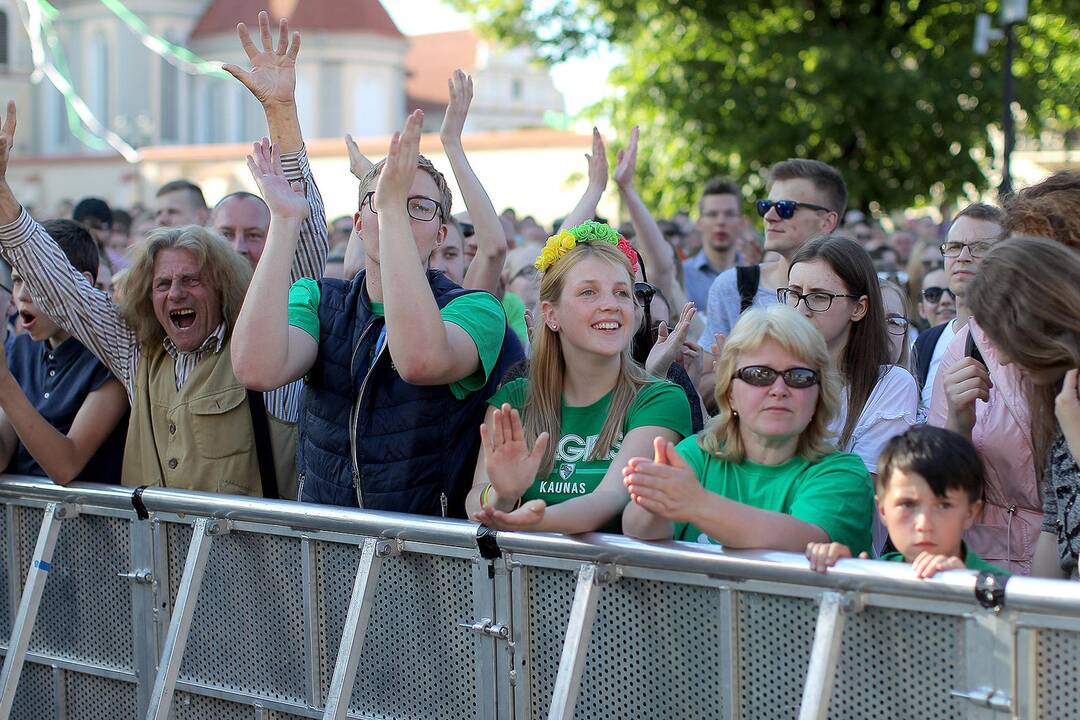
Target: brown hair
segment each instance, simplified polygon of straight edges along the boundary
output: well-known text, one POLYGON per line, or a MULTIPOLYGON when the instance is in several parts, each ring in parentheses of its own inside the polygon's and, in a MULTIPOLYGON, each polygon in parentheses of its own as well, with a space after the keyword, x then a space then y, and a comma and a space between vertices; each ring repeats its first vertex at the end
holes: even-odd
POLYGON ((716 367, 715 396, 718 413, 698 436, 698 445, 720 459, 738 463, 745 459, 745 449, 739 430, 740 422, 731 405, 729 391, 741 356, 758 349, 768 340, 773 340, 819 374, 819 394, 813 417, 800 435, 796 453, 811 463, 836 450, 828 428, 838 408, 840 380, 834 368, 824 339, 812 323, 797 312, 786 306, 774 305, 765 309, 754 308, 744 312, 732 330, 723 347, 716 367))
POLYGON ((890 350, 879 282, 872 262, 865 249, 855 241, 841 236, 821 235, 810 240, 801 247, 791 260, 791 268, 799 263, 820 259, 826 262, 843 283, 848 293, 867 297, 867 312, 860 320, 853 322, 839 368, 848 390, 847 415, 838 443, 841 448, 847 444, 869 397, 881 376, 882 366, 891 365, 890 350))
MULTIPOLYGON (((452 205, 452 193, 448 186, 444 175, 436 169, 430 160, 422 155, 418 155, 417 168, 427 173, 433 180, 440 195, 438 199, 441 211, 442 220, 445 224, 450 216, 450 212, 452 205)), ((363 202, 365 195, 375 190, 377 179, 387 160, 383 159, 373 165, 360 181, 359 190, 358 204, 363 202)))
POLYGON ((155 229, 131 248, 132 263, 125 277, 124 289, 118 304, 125 321, 131 327, 140 346, 148 349, 161 342, 166 336, 165 330, 155 316, 152 298, 154 261, 158 252, 168 249, 181 249, 192 253, 198 261, 205 281, 216 290, 221 304, 222 316, 230 328, 235 326, 252 273, 251 264, 212 230, 198 225, 155 229))
POLYGON ((737 202, 741 203, 741 193, 736 183, 728 178, 714 177, 707 181, 703 189, 698 205, 700 211, 705 197, 712 195, 731 195, 735 197, 737 202))
POLYGON ((1024 235, 1051 238, 1074 249, 1080 249, 1080 171, 1063 171, 1054 174, 1039 184, 1023 189, 1006 199, 1003 224, 1006 235, 1024 235))
POLYGON ((814 160, 792 158, 777 163, 770 168, 767 178, 767 185, 771 186, 777 180, 808 179, 826 199, 825 204, 842 218, 847 202, 847 192, 846 185, 839 171, 826 163, 814 160))
MULTIPOLYGON (((547 475, 553 468, 557 441, 560 436, 561 407, 566 365, 559 336, 540 320, 533 334, 528 376, 528 386, 523 415, 524 433, 530 448, 541 433, 547 431, 550 439, 537 473, 538 478, 547 475)), ((629 342, 621 355, 620 373, 613 390, 606 419, 588 460, 596 460, 606 457, 620 437, 625 416, 640 389, 649 382, 644 370, 632 359, 629 342)), ((580 242, 543 273, 540 288, 540 300, 558 304, 561 298, 567 273, 580 261, 589 257, 597 257, 626 270, 629 282, 633 282, 634 275, 628 257, 614 246, 603 242, 580 242)))

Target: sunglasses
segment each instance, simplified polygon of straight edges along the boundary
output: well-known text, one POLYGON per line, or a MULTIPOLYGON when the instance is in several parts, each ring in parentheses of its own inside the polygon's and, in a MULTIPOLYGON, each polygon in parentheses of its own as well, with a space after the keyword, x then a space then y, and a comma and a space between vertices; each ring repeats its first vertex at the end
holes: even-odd
POLYGON ((951 289, 934 286, 931 286, 923 289, 922 296, 925 301, 931 304, 938 304, 942 298, 943 294, 948 293, 949 297, 955 300, 955 295, 951 289))
POLYGON ((777 213, 781 219, 789 219, 794 216, 798 208, 803 207, 817 211, 832 212, 829 208, 818 205, 792 200, 782 200, 774 201, 766 199, 756 201, 755 205, 759 216, 764 217, 774 206, 777 213))
POLYGON ((650 303, 657 291, 656 287, 650 283, 646 282, 635 282, 633 288, 634 296, 640 306, 650 303))
POLYGON ((792 368, 781 371, 765 366, 747 366, 736 371, 734 377, 750 385, 758 387, 771 387, 779 374, 787 387, 793 389, 805 389, 819 383, 819 377, 817 372, 808 368, 792 368))

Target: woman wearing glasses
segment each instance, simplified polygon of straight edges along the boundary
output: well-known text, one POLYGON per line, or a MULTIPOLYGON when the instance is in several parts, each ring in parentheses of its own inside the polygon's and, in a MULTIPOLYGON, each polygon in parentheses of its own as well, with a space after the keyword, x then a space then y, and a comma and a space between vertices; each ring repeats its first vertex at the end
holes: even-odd
POLYGON ((811 323, 790 308, 774 307, 746 311, 734 327, 721 352, 717 365, 715 387, 719 412, 702 433, 675 446, 667 438, 656 437, 650 456, 633 457, 622 472, 632 500, 623 513, 624 533, 644 539, 673 539, 717 543, 730 548, 770 548, 796 552, 808 542, 821 541, 845 542, 843 537, 867 552, 871 545, 872 489, 865 467, 857 456, 835 450, 828 429, 839 403, 839 381, 823 339, 811 323))
POLYGON ((600 529, 618 530, 617 519, 628 499, 619 472, 630 457, 648 452, 655 436, 675 442, 692 433, 690 411, 685 392, 673 383, 649 377, 630 355, 631 337, 636 330, 634 276, 638 258, 625 239, 607 225, 589 221, 553 236, 535 262, 541 274, 539 315, 537 319, 527 377, 506 382, 489 401, 472 488, 465 505, 472 519, 499 529, 542 530, 577 533, 600 529))

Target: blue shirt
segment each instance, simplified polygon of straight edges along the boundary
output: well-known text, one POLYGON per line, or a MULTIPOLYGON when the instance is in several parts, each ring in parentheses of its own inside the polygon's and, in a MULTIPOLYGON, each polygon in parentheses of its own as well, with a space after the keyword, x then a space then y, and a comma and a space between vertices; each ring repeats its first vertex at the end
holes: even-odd
POLYGON ((697 254, 683 262, 684 285, 688 299, 694 303, 698 313, 706 313, 709 290, 714 280, 719 274, 709 263, 703 248, 697 254))
MULTIPOLYGON (((35 342, 27 333, 15 337, 8 350, 8 366, 19 385, 37 411, 57 430, 66 434, 70 429, 79 410, 88 395, 102 386, 113 374, 75 338, 69 338, 54 349, 45 342, 35 342)), ((125 416, 75 479, 79 481, 119 484, 127 425, 125 416)), ((5 472, 41 476, 47 474, 20 441, 5 472)))

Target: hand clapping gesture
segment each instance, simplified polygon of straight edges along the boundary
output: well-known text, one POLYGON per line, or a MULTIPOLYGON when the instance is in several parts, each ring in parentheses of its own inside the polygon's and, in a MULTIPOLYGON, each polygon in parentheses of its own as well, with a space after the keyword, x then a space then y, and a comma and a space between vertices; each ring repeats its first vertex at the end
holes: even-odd
POLYGON ((473 79, 458 68, 448 80, 448 85, 450 101, 444 116, 440 132, 440 139, 443 145, 452 144, 459 145, 467 116, 473 97, 473 79))
POLYGON ((543 500, 532 500, 509 512, 498 509, 510 507, 527 491, 534 481, 549 440, 549 434, 545 432, 540 434, 530 452, 525 439, 519 413, 507 403, 495 410, 489 422, 481 426, 481 444, 485 466, 491 489, 495 492, 495 500, 488 498, 489 504, 484 504, 482 498, 480 511, 471 516, 472 520, 497 529, 525 530, 533 527, 543 518, 546 506, 543 500))
POLYGON ((271 146, 269 139, 264 137, 261 141, 253 144, 252 154, 247 155, 247 164, 263 198, 271 212, 272 218, 305 220, 311 208, 304 194, 302 183, 298 181, 289 181, 285 176, 277 146, 271 146))
POLYGON ((278 43, 276 49, 272 45, 269 14, 264 11, 259 13, 259 24, 263 50, 258 51, 245 24, 239 22, 237 30, 243 48, 252 65, 249 71, 232 64, 223 64, 222 69, 232 75, 247 87, 264 107, 294 104, 294 96, 296 76, 295 71, 296 58, 300 47, 300 33, 293 32, 290 44, 288 21, 284 18, 280 19, 278 43))
POLYGON ((6 116, 3 124, 0 128, 0 182, 6 182, 6 173, 9 163, 11 150, 14 144, 14 140, 16 125, 16 106, 14 100, 9 100, 6 107, 6 116))
MULTIPOLYGON (((673 361, 685 366, 693 364, 695 357, 700 360, 701 355, 699 346, 686 340, 692 319, 696 311, 692 301, 684 305, 674 329, 669 331, 666 320, 660 322, 657 340, 649 354, 645 364, 647 371, 657 377, 665 378, 668 370, 673 361)), ((690 373, 690 377, 698 377, 690 373)), ((689 374, 691 368, 687 368, 689 374)))
POLYGON ((702 506, 705 490, 694 471, 676 451, 673 443, 658 436, 654 441, 654 460, 641 457, 631 458, 623 472, 625 485, 630 493, 631 501, 652 514, 671 521, 686 521, 702 506))
POLYGON ((613 177, 619 189, 624 191, 632 189, 636 170, 639 133, 639 126, 633 126, 627 148, 617 151, 617 162, 613 177))

